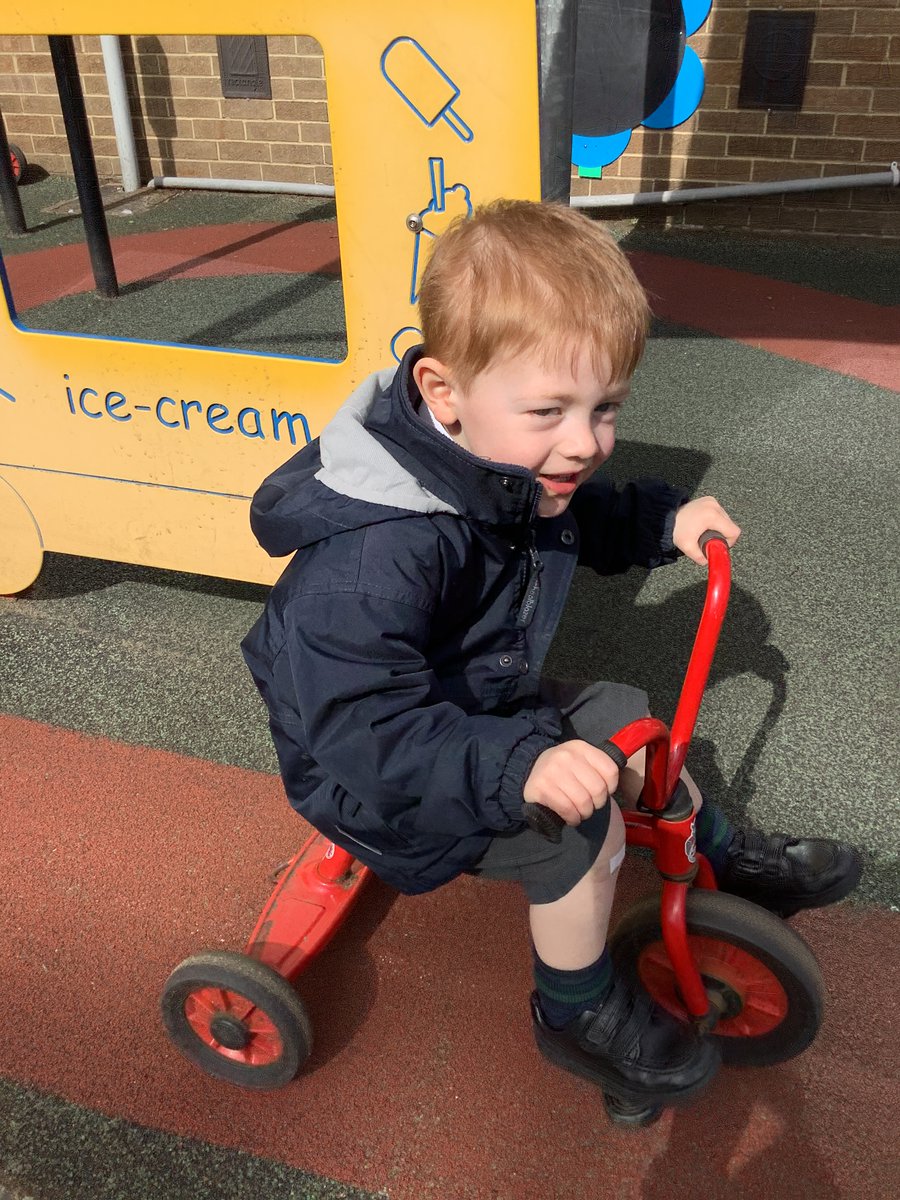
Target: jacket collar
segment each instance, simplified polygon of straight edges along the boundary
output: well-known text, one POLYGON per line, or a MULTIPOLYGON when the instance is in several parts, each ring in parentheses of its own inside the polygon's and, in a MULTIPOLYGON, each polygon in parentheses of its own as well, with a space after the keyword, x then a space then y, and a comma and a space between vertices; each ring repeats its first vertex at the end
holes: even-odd
POLYGON ((422 399, 412 375, 412 368, 425 351, 420 345, 408 351, 383 395, 383 402, 374 405, 365 422, 366 427, 426 489, 455 508, 463 516, 489 525, 510 526, 529 524, 536 515, 540 489, 532 474, 521 466, 497 463, 475 456, 422 420, 418 411, 422 399))

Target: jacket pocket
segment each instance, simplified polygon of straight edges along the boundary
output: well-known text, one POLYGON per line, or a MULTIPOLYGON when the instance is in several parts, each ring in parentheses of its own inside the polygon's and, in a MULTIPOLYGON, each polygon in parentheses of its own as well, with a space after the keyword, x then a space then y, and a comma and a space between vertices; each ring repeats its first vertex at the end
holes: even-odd
POLYGON ((409 842, 373 808, 353 799, 345 794, 345 802, 340 805, 334 821, 334 828, 337 833, 363 848, 379 856, 389 856, 410 851, 409 842))

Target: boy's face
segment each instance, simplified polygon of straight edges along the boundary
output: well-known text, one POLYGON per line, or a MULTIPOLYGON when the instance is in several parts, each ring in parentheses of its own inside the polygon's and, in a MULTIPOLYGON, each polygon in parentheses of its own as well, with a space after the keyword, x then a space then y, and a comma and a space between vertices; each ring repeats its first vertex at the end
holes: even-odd
POLYGON ((565 355, 558 366, 548 368, 535 358, 521 356, 501 358, 475 377, 464 391, 452 383, 443 365, 435 359, 423 358, 416 363, 413 373, 424 400, 455 441, 472 453, 487 460, 526 467, 543 488, 538 511, 541 517, 555 517, 566 510, 574 493, 610 455, 614 447, 617 412, 629 392, 629 382, 596 375, 587 349, 583 347, 573 362, 565 355))

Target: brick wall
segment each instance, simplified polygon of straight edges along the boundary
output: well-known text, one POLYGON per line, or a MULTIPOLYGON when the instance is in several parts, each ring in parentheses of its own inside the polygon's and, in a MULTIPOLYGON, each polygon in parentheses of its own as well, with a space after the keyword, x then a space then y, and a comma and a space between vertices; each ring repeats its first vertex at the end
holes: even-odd
MULTIPOLYGON (((268 37, 272 100, 223 98, 214 36, 140 36, 120 38, 142 179, 159 174, 332 184, 333 178, 323 62, 318 42, 305 36, 268 37)), ((20 145, 27 158, 53 174, 72 172, 46 37, 0 36, 0 102, 10 140, 20 145)), ((119 179, 119 165, 99 37, 85 36, 74 39, 100 179, 119 179)))
MULTIPOLYGON (((882 171, 900 155, 900 0, 714 0, 709 20, 689 42, 704 62, 707 86, 699 110, 675 131, 635 130, 625 155, 603 170, 602 180, 573 179, 574 193, 605 194, 882 171), (802 112, 790 113, 737 109, 747 12, 754 8, 815 10, 816 18, 812 54, 802 112)), ((268 38, 273 100, 234 100, 222 98, 214 37, 144 37, 122 38, 142 173, 333 183, 322 55, 316 41, 303 36, 268 38)), ((641 211, 675 224, 900 238, 900 189, 875 188, 761 197, 641 211)), ((0 101, 10 138, 51 174, 71 171, 46 38, 0 36, 0 101)), ((100 177, 115 179, 119 169, 98 37, 78 37, 76 43, 100 177)), ((615 209, 611 216, 639 210, 615 209)))
MULTIPOLYGON (((888 170, 891 161, 900 159, 900 0, 714 0, 708 21, 688 41, 703 61, 707 83, 700 106, 691 118, 671 132, 635 129, 625 155, 604 169, 601 180, 573 179, 574 193, 602 195, 665 190, 671 188, 822 177, 888 170), (814 38, 801 112, 742 110, 737 107, 748 12, 754 9, 816 11, 814 38)), ((654 209, 610 209, 609 216, 651 212, 672 224, 708 227, 744 227, 769 231, 796 231, 900 238, 900 190, 881 187, 758 197, 741 201, 718 201, 654 209)))

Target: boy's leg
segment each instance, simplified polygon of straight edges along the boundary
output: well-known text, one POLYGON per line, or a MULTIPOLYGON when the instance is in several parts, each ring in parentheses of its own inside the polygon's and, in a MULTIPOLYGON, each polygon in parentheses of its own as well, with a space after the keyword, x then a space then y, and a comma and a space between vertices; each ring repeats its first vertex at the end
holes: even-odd
POLYGON ((530 930, 535 950, 541 962, 560 971, 583 970, 598 960, 604 951, 618 872, 625 852, 625 825, 617 805, 611 803, 609 829, 601 851, 586 874, 561 898, 549 903, 531 904, 529 911, 530 930))
MULTIPOLYGON (((754 829, 739 829, 731 824, 721 809, 707 801, 686 769, 680 775, 691 797, 695 813, 697 848, 709 859, 720 889, 741 896, 785 917, 804 909, 833 903, 849 895, 859 883, 862 872, 861 860, 854 848, 842 842, 821 838, 796 838, 781 834, 766 834, 754 829)), ((644 777, 644 750, 631 759, 620 777, 620 795, 632 807, 639 797, 644 777)))
MULTIPOLYGON (((587 1076, 621 1099, 650 1105, 687 1098, 707 1084, 719 1066, 718 1050, 615 976, 606 941, 617 876, 625 851, 625 825, 618 805, 611 801, 588 821, 563 832, 563 847, 568 846, 553 871, 535 862, 523 866, 519 877, 530 900, 529 918, 534 950, 535 992, 532 997, 533 1026, 538 1047, 557 1066, 587 1076), (585 855, 583 842, 587 841, 593 849, 585 855)), ((565 735, 597 743, 645 710, 646 697, 635 689, 610 685, 553 684, 543 693, 561 708, 565 735)), ((543 840, 527 830, 522 842, 543 840)))
POLYGON ((653 1105, 683 1100, 708 1084, 719 1064, 719 1054, 714 1042, 703 1040, 616 976, 605 944, 617 873, 624 853, 624 823, 617 805, 610 802, 610 830, 605 842, 590 868, 567 893, 552 901, 531 904, 529 912, 534 950, 535 992, 532 997, 533 1026, 538 1049, 556 1065, 591 1079, 622 1101, 653 1105))
POLYGON ((625 854, 625 830, 623 818, 616 805, 610 805, 610 823, 606 838, 594 862, 568 892, 557 899, 529 905, 529 918, 534 958, 534 978, 541 1014, 554 1029, 562 1028, 586 1009, 594 1009, 607 998, 614 985, 612 965, 606 942, 618 871, 625 854))

